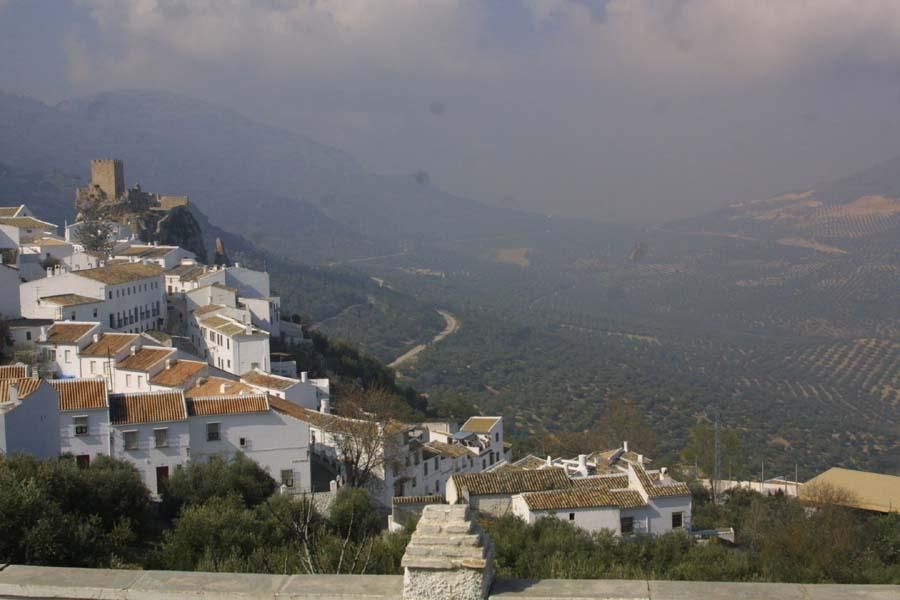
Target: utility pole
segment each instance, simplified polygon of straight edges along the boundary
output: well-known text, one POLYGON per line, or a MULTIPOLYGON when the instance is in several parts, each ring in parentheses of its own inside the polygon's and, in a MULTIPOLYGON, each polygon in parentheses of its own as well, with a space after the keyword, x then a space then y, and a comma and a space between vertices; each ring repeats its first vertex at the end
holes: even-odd
POLYGON ((718 504, 718 484, 720 477, 720 431, 719 412, 717 408, 714 435, 714 459, 713 480, 712 484, 713 490, 713 496, 714 504, 718 504))

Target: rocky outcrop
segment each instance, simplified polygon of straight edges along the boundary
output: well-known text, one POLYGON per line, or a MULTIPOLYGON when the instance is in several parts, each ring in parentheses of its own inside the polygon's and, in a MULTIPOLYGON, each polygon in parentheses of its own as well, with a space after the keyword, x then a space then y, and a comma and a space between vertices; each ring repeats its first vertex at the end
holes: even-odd
POLYGON ((207 253, 201 228, 188 206, 177 206, 165 212, 157 222, 151 240, 163 245, 174 245, 179 246, 195 254, 200 262, 207 263, 207 253))

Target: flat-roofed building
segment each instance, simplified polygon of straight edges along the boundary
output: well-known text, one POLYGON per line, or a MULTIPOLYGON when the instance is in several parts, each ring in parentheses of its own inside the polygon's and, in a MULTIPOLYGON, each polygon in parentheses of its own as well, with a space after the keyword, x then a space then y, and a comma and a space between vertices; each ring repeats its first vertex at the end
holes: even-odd
POLYGON ((800 499, 807 503, 832 502, 856 509, 882 513, 900 512, 900 476, 833 467, 806 482, 800 490, 800 499))

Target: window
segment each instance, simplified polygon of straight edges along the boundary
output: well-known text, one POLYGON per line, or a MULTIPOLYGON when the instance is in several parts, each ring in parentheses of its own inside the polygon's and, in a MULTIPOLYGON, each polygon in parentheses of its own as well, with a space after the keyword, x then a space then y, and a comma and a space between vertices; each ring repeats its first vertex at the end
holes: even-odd
POLYGON ((97 318, 98 316, 98 310, 99 309, 95 308, 93 310, 93 318, 97 318))
POLYGON ((499 442, 499 432, 495 432, 495 442, 499 442))
POLYGON ((482 459, 482 468, 484 471, 487 467, 486 460, 482 459))
POLYGON ((70 363, 70 350, 66 349, 64 352, 64 362, 66 363, 70 363))
POLYGON ((435 493, 439 494, 440 492, 440 481, 436 481, 435 484, 435 493))
POLYGON ((672 512, 672 529, 679 529, 684 527, 684 512, 672 512))
POLYGON ((247 441, 245 437, 240 437, 239 440, 239 446, 242 447, 246 447, 247 443, 247 441))
POLYGON ((130 387, 131 385, 131 376, 130 374, 126 374, 126 387, 130 387))
POLYGON ((620 530, 623 535, 632 534, 634 531, 634 517, 622 517, 620 520, 620 530))
POLYGON ((135 450, 138 448, 138 444, 137 431, 124 431, 123 436, 124 450, 135 450))
POLYGON ((108 293, 108 299, 112 299, 113 297, 113 293, 114 292, 110 291, 108 293))
POLYGON ((220 441, 220 423, 215 422, 213 423, 208 423, 206 427, 207 435, 207 441, 220 441))
POLYGON ((95 374, 96 370, 96 361, 92 361, 94 360, 90 361, 90 372, 91 374, 95 374))
POLYGON ((30 331, 26 331, 26 339, 27 341, 31 341, 32 339, 32 335, 30 331))
POLYGON ((284 470, 281 470, 281 483, 287 487, 291 489, 294 485, 294 474, 293 470, 288 469, 284 470))
MULTIPOLYGON (((436 457, 435 456, 434 463, 434 468, 436 472, 439 468, 439 457, 436 457)), ((444 458, 442 457, 440 457, 442 459, 444 458)))
POLYGON ((76 464, 79 469, 85 469, 89 467, 90 463, 90 455, 78 455, 74 458, 76 459, 76 464))
POLYGON ((160 428, 158 429, 154 429, 155 448, 163 448, 168 447, 168 428, 160 428))
POLYGON ((575 513, 569 513, 569 521, 574 521, 575 519, 575 513))
POLYGON ((226 338, 226 348, 229 349, 230 349, 230 339, 226 338))
POLYGON ((417 480, 414 476, 411 483, 411 484, 414 489, 417 485, 417 480))
POLYGON ((427 476, 428 474, 429 465, 428 462, 424 462, 423 464, 424 468, 424 475, 427 476))
POLYGON ((227 368, 230 369, 231 367, 231 361, 229 358, 227 361, 227 368))
POLYGON ((143 379, 141 375, 138 375, 137 378, 137 387, 139 388, 141 387, 143 382, 142 379, 143 379))
POLYGON ((74 416, 73 419, 75 430, 75 435, 78 436, 87 435, 88 432, 89 420, 88 416, 74 416))

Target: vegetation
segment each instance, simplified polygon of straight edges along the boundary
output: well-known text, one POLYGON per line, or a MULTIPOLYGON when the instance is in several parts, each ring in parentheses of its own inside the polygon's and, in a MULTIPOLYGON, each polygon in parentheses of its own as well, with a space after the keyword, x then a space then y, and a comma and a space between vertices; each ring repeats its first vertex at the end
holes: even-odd
POLYGON ((75 239, 89 252, 95 252, 107 255, 111 252, 114 244, 115 225, 105 218, 102 211, 94 206, 84 207, 79 216, 80 223, 75 232, 75 239))
POLYGON ((695 496, 694 525, 701 527, 734 526, 737 533, 737 547, 716 540, 700 543, 681 531, 653 538, 621 539, 605 533, 589 533, 561 520, 547 517, 530 526, 512 515, 486 522, 487 530, 495 546, 498 576, 521 578, 640 578, 689 580, 866 583, 900 583, 900 514, 868 515, 827 504, 809 513, 797 500, 780 495, 766 497, 750 492, 728 493, 722 505, 714 505, 705 493, 695 496))

